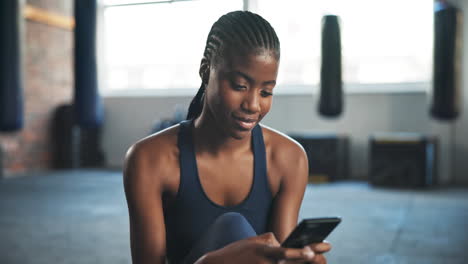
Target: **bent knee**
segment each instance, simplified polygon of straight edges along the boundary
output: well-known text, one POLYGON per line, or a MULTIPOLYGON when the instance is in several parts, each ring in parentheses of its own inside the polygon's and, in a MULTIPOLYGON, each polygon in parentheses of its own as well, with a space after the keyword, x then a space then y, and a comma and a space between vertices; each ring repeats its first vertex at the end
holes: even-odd
POLYGON ((242 214, 235 212, 229 212, 219 216, 215 221, 216 225, 220 225, 224 227, 225 228, 238 227, 236 226, 248 224, 250 225, 248 221, 242 214))

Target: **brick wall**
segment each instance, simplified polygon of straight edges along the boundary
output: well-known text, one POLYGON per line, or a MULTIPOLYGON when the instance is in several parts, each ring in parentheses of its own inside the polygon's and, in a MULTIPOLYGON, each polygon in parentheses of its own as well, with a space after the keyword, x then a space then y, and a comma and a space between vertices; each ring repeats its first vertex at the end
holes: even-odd
MULTIPOLYGON (((25 122, 22 130, 14 133, 0 133, 0 144, 3 150, 3 163, 5 176, 14 176, 21 172, 45 169, 51 167, 51 154, 50 121, 55 107, 61 104, 70 102, 72 98, 72 66, 73 62, 72 58, 73 32, 71 31, 23 19, 24 24, 23 41, 23 62, 24 88, 23 86, 25 114, 24 118, 25 122)), ((73 0, 28 0, 27 3, 35 7, 41 8, 54 13, 67 16, 72 16, 73 0)))

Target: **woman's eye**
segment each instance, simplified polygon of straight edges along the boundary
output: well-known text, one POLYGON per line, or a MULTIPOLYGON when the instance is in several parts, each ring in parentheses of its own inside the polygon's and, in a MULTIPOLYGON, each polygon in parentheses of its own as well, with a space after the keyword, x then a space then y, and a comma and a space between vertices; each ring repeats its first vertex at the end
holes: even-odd
POLYGON ((242 85, 232 82, 231 81, 231 86, 236 90, 240 90, 238 91, 246 89, 246 86, 242 85))
POLYGON ((262 97, 268 97, 274 95, 271 93, 266 91, 262 91, 261 94, 262 97))

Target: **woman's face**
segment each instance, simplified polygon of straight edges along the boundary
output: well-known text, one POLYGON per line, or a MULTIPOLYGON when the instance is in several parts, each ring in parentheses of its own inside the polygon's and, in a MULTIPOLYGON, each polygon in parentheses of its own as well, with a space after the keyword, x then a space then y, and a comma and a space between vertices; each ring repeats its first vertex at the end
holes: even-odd
POLYGON ((244 56, 234 55, 230 55, 217 65, 210 67, 209 79, 205 97, 206 106, 213 116, 218 126, 226 135, 239 139, 243 138, 250 134, 251 130, 255 127, 270 110, 272 103, 273 88, 275 87, 278 70, 279 62, 271 51, 267 50, 259 53, 252 53, 244 56))

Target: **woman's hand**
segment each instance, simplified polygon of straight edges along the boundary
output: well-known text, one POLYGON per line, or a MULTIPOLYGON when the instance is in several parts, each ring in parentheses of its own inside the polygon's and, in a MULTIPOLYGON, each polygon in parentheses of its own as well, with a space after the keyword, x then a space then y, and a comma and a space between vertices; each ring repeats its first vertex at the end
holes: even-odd
MULTIPOLYGON (((304 247, 303 249, 283 248, 272 233, 267 233, 262 235, 238 241, 230 244, 225 247, 207 254, 198 260, 195 264, 207 263, 209 264, 220 263, 228 264, 233 263, 250 263, 254 264, 279 263, 308 263, 313 262, 316 256, 310 247, 304 247)), ((323 262, 316 262, 321 264, 323 262)))
POLYGON ((281 264, 304 263, 320 264, 324 264, 328 263, 324 255, 327 252, 331 250, 331 245, 329 242, 325 241, 321 243, 315 243, 304 247, 305 250, 309 250, 312 251, 313 255, 312 260, 308 261, 309 262, 295 261, 287 261, 281 262, 281 264))
POLYGON ((331 245, 329 242, 325 241, 324 242, 311 244, 305 247, 306 248, 308 248, 315 253, 313 254, 315 255, 310 263, 317 264, 326 264, 327 262, 326 257, 325 259, 324 253, 325 253, 331 250, 331 245))

